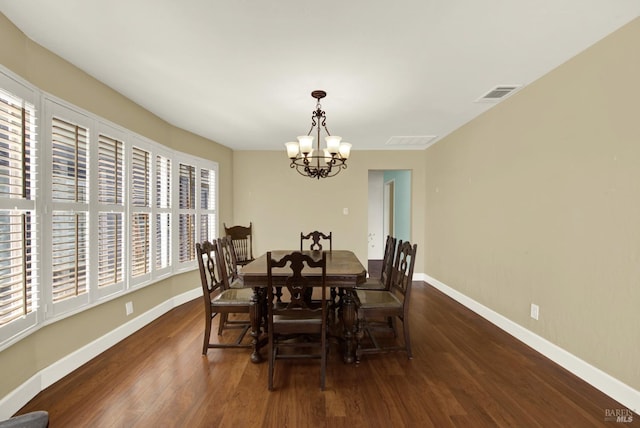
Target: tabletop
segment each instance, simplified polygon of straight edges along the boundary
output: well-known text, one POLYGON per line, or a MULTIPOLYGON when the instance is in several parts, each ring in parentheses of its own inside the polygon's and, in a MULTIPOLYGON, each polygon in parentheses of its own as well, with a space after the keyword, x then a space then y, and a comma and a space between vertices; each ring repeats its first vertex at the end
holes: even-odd
MULTIPOLYGON (((326 251, 326 262, 327 286, 333 287, 352 288, 366 281, 366 270, 352 251, 346 250, 335 250, 331 251, 326 251)), ((239 275, 243 280, 246 287, 266 287, 267 283, 267 254, 265 253, 241 268, 239 275)), ((278 283, 290 274, 291 270, 287 268, 274 269, 273 274, 274 282, 278 283)), ((272 250, 272 259, 279 259, 295 250, 272 250)), ((322 256, 322 251, 303 251, 303 253, 311 255, 315 259, 319 260, 322 256)), ((313 277, 315 275, 321 276, 320 269, 305 270, 305 275, 313 277)))

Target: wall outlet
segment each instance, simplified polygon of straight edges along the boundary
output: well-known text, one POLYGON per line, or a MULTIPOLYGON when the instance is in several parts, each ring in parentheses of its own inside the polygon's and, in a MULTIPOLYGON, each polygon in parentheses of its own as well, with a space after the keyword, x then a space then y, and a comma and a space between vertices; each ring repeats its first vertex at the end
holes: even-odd
POLYGON ((126 315, 128 316, 132 314, 133 312, 133 304, 130 300, 129 302, 126 302, 125 305, 126 315))
POLYGON ((539 306, 533 303, 531 304, 530 315, 532 319, 538 320, 539 318, 539 306))

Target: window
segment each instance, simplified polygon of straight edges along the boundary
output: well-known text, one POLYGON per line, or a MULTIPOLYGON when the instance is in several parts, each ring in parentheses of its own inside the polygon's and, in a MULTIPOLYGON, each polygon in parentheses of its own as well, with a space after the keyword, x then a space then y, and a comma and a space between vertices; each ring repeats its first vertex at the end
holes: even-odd
POLYGON ((10 338, 22 330, 35 325, 37 304, 36 250, 35 241, 36 235, 35 196, 35 149, 36 127, 34 95, 16 82, 6 79, 0 81, 13 92, 4 91, 0 86, 0 325, 3 335, 10 338))
POLYGON ((200 206, 201 210, 200 219, 200 241, 208 240, 210 241, 217 236, 216 232, 215 195, 216 186, 215 179, 215 171, 203 168, 200 171, 200 206))
MULTIPOLYGON (((123 141, 104 132, 100 132, 98 137, 97 182, 98 189, 97 240, 97 286, 101 297, 124 288, 125 271, 124 254, 125 250, 124 243, 124 170, 125 158, 123 141)), ((117 131, 110 130, 113 136, 117 131)))
POLYGON ((171 178, 171 159, 162 155, 156 155, 156 192, 155 196, 156 202, 155 261, 155 268, 159 270, 169 267, 171 263, 171 178))
POLYGON ((89 222, 89 155, 90 133, 92 123, 89 118, 59 104, 46 102, 49 114, 47 134, 48 143, 47 147, 49 171, 47 184, 43 183, 44 194, 49 196, 48 203, 51 207, 51 214, 47 223, 49 227, 44 230, 52 246, 45 252, 50 258, 50 271, 44 278, 51 278, 50 298, 53 305, 53 315, 67 312, 89 302, 88 266, 89 222))
POLYGON ((179 238, 180 242, 179 249, 179 258, 180 262, 185 262, 195 260, 195 223, 196 171, 196 166, 181 163, 179 167, 179 238))
POLYGON ((217 163, 168 149, 58 99, 41 93, 0 66, 0 350, 42 325, 121 295, 137 287, 150 286, 160 278, 195 268, 195 244, 198 238, 215 239, 217 220, 217 163), (42 133, 36 133, 40 122, 42 133))
POLYGON ((132 277, 139 277, 148 274, 151 268, 150 241, 150 153, 144 149, 134 146, 132 150, 131 167, 131 204, 132 208, 131 227, 131 273, 132 277))

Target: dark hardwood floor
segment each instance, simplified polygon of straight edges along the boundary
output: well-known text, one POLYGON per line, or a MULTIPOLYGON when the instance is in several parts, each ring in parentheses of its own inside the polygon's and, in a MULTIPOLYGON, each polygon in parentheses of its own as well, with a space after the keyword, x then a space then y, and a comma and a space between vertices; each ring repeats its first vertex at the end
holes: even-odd
POLYGON ((358 365, 344 365, 336 345, 332 345, 327 371, 327 390, 319 390, 319 363, 315 361, 279 361, 275 367, 276 392, 267 391, 267 363, 251 364, 247 349, 209 350, 207 357, 202 356, 203 310, 200 298, 171 311, 48 388, 28 403, 19 413, 41 409, 50 411, 50 427, 350 427, 561 427, 640 426, 640 418, 635 414, 631 423, 606 422, 606 411, 624 407, 430 286, 414 282, 411 323, 414 359, 409 361, 403 353, 368 356, 358 365))

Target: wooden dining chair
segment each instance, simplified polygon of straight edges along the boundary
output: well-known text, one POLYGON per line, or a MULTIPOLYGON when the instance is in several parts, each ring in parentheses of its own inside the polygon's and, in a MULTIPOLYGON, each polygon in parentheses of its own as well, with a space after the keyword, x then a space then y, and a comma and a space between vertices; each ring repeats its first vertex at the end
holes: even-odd
POLYGON ((217 240, 213 242, 206 241, 196 244, 197 256, 205 309, 205 328, 202 352, 205 356, 209 348, 250 348, 252 344, 242 342, 250 326, 250 321, 236 320, 228 322, 228 314, 233 313, 250 314, 250 303, 253 292, 251 288, 241 289, 232 289, 228 287, 228 281, 224 264, 220 256, 220 247, 217 240), (239 328, 240 332, 234 342, 216 343, 210 343, 211 330, 214 318, 220 314, 219 321, 218 335, 222 335, 225 328, 239 328))
POLYGON ((251 221, 248 227, 239 225, 228 227, 223 223, 225 231, 225 235, 231 238, 235 251, 237 264, 242 266, 254 260, 252 249, 252 223, 251 221))
POLYGON ((307 234, 300 233, 300 251, 304 251, 304 244, 306 240, 311 240, 309 250, 316 251, 323 251, 322 241, 328 241, 329 245, 329 251, 332 251, 332 231, 327 235, 318 231, 314 231, 307 234))
POLYGON ((244 288, 244 283, 239 275, 239 271, 236 252, 232 240, 230 236, 226 236, 218 239, 220 247, 220 253, 225 266, 229 285, 229 288, 244 288))
POLYGON ((268 285, 267 290, 267 303, 269 348, 268 388, 271 392, 274 388, 274 368, 276 360, 310 358, 320 359, 320 386, 323 391, 325 387, 327 348, 326 252, 322 252, 321 259, 299 252, 292 252, 277 260, 272 259, 271 252, 267 252, 268 285), (288 269, 289 275, 284 282, 274 282, 273 269, 288 269), (308 291, 315 286, 321 289, 321 300, 311 299, 308 291), (321 275, 310 278, 304 270, 311 268, 320 268, 321 275), (284 290, 283 300, 277 300, 276 295, 278 286, 284 290))
MULTIPOLYGON (((391 275, 395 258, 396 245, 397 239, 389 235, 386 238, 385 248, 383 258, 382 266, 379 277, 368 277, 365 283, 357 286, 356 289, 369 290, 389 290, 391 275)), ((400 245, 402 245, 402 241, 400 241, 400 245)))
POLYGON ((357 342, 356 353, 356 361, 360 361, 360 357, 364 354, 369 354, 396 351, 406 351, 408 358, 412 358, 409 323, 409 311, 413 273, 417 248, 417 244, 411 245, 409 241, 401 243, 398 247, 391 275, 389 290, 362 290, 356 289, 358 323, 356 337, 357 342), (395 319, 401 319, 403 328, 403 343, 397 343, 395 323, 395 319), (385 334, 394 336, 390 342, 387 337, 383 343, 375 334, 381 330, 385 330, 385 334), (372 346, 365 346, 365 334, 370 340, 372 346), (391 325, 386 321, 390 318, 394 320, 391 325))

